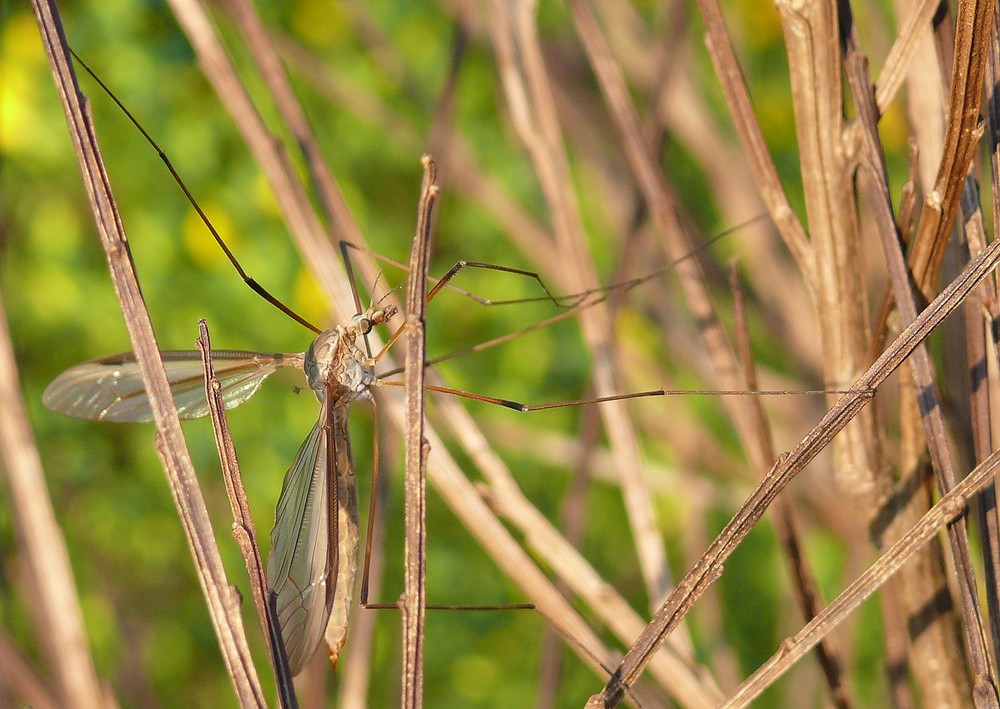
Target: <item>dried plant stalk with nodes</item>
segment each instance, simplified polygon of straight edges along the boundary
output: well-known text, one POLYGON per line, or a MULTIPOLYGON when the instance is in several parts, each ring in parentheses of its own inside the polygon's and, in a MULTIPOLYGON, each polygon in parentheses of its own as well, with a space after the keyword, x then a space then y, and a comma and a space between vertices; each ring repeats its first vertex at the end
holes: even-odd
MULTIPOLYGON (((424 434, 405 422, 401 392, 380 387, 381 466, 392 481, 373 552, 370 598, 391 604, 404 587, 403 534, 426 564, 427 605, 533 604, 535 612, 432 612, 402 632, 396 612, 356 612, 338 672, 307 663, 295 686, 261 659, 273 632, 242 613, 230 585, 249 593, 266 562, 247 551, 250 582, 230 541, 209 427, 180 429, 158 352, 190 345, 197 318, 209 321, 213 341, 244 350, 301 351, 302 331, 246 291, 147 145, 93 82, 80 82, 89 103, 78 103, 53 4, 3 14, 2 61, 14 71, 3 101, 4 257, 0 285, 6 317, 0 344, 0 453, 6 482, 0 541, 8 593, 0 594, 2 694, 35 706, 101 706, 103 680, 122 705, 220 703, 267 704, 276 684, 281 705, 318 706, 333 693, 341 705, 743 706, 761 696, 768 706, 961 706, 997 703, 998 560, 992 434, 997 371, 994 212, 981 206, 994 195, 994 4, 893 7, 780 2, 749 15, 703 0, 691 7, 589 2, 413 6, 404 13, 353 3, 255 8, 239 0, 211 7, 175 0, 164 7, 75 6, 62 20, 66 37, 156 138, 248 274, 322 331, 361 311, 335 244, 350 241, 354 281, 370 304, 414 276, 370 254, 406 259, 423 150, 437 156, 441 193, 431 277, 460 260, 513 266, 514 272, 464 268, 426 307, 427 384, 536 405, 663 389, 669 396, 520 415, 430 392, 424 434), (152 456, 149 429, 54 421, 38 406, 45 384, 73 362, 132 348, 157 432, 152 456), (403 524, 400 438, 427 440, 426 534, 403 524), (123 337, 83 194, 90 197, 131 342, 123 337), (154 467, 160 457, 182 525, 154 467)), ((317 414, 280 374, 229 422, 247 496, 235 495, 239 546, 249 549, 279 496, 279 478, 317 414)), ((371 470, 371 415, 351 422, 357 471, 371 470)), ((226 389, 226 353, 209 358, 226 389)))

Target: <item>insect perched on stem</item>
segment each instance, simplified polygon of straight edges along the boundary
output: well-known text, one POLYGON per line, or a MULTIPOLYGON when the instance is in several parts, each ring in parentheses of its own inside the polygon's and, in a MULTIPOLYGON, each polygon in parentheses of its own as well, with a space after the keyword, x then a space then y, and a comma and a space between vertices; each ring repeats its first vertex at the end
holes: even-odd
MULTIPOLYGON (((377 325, 388 321, 398 312, 393 305, 371 307, 345 324, 320 333, 305 354, 268 354, 240 351, 214 351, 213 359, 227 409, 249 400, 267 376, 282 367, 300 367, 321 404, 320 417, 299 449, 286 474, 276 512, 266 576, 282 632, 285 652, 293 675, 299 672, 326 634, 334 662, 344 643, 355 573, 358 536, 357 491, 347 427, 348 408, 353 401, 371 399, 370 387, 375 383, 374 362, 356 343, 377 325), (338 508, 338 521, 328 523, 330 508, 338 508)), ((77 418, 121 422, 150 422, 153 416, 134 355, 124 354, 83 363, 59 375, 45 391, 43 402, 54 411, 77 418)), ((163 352, 164 363, 180 417, 195 418, 207 415, 200 353, 192 351, 163 352)))

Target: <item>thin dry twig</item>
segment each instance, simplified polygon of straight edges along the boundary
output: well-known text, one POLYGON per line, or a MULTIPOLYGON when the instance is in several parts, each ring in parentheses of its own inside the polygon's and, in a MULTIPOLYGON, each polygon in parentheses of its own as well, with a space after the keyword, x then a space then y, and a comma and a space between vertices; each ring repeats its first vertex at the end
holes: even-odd
MULTIPOLYGON (((59 705, 76 709, 97 709, 104 706, 93 659, 90 653, 76 586, 63 536, 55 517, 39 455, 21 394, 14 352, 0 294, 0 456, 17 538, 23 551, 22 558, 30 574, 32 593, 29 602, 36 609, 39 626, 37 632, 49 672, 53 677, 59 705)), ((26 666, 18 673, 19 663, 12 658, 9 668, 12 680, 15 674, 21 679, 11 683, 18 692, 32 687, 26 666)), ((22 700, 31 703, 33 693, 21 695, 22 700)))
MULTIPOLYGON (((875 192, 873 202, 876 209, 876 220, 890 274, 895 299, 903 321, 910 322, 916 318, 916 306, 893 215, 883 152, 878 136, 876 123, 877 117, 866 60, 857 48, 855 37, 849 37, 846 61, 849 82, 859 114, 865 138, 864 144, 869 172, 873 178, 869 183, 875 192)), ((997 702, 994 677, 995 673, 988 650, 967 532, 965 525, 950 525, 948 533, 959 582, 959 592, 965 617, 964 627, 976 681, 976 693, 989 692, 997 702)), ((955 467, 948 444, 943 416, 931 363, 926 347, 920 344, 909 359, 910 373, 919 392, 921 414, 932 463, 940 490, 943 494, 956 485, 955 467)))
POLYGON ((281 634, 280 625, 272 604, 268 602, 268 590, 264 564, 261 555, 256 532, 246 495, 236 452, 230 433, 221 386, 214 372, 209 331, 205 319, 199 320, 199 335, 197 342, 205 372, 205 391, 225 485, 234 519, 232 533, 239 547, 246 566, 253 600, 261 625, 277 686, 280 706, 290 709, 296 709, 298 705, 281 634))
POLYGON ((19 698, 26 705, 36 709, 58 709, 65 705, 57 700, 50 692, 43 678, 38 675, 27 659, 18 649, 12 637, 0 628, 0 679, 4 683, 7 693, 19 698))
POLYGON ((242 706, 266 706, 250 655, 239 612, 239 601, 228 584, 197 478, 184 440, 155 337, 136 277, 126 236, 116 207, 91 120, 75 78, 55 3, 47 0, 35 0, 33 4, 78 159, 84 183, 107 260, 116 294, 119 300, 156 424, 156 443, 193 557, 213 625, 238 698, 242 706))
POLYGON ((727 707, 739 707, 746 706, 825 636, 869 597, 918 550, 932 539, 944 527, 964 522, 969 498, 974 495, 1000 471, 1000 450, 992 454, 932 507, 921 520, 836 598, 827 608, 792 637, 783 642, 779 651, 740 686, 737 690, 722 706, 727 707))
MULTIPOLYGON (((805 555, 805 545, 793 505, 787 496, 777 496, 773 506, 773 522, 789 566, 794 594, 806 621, 812 620, 820 611, 820 596, 815 576, 805 555)), ((752 352, 744 292, 740 282, 736 260, 731 263, 730 281, 734 307, 734 324, 737 346, 744 368, 744 376, 751 391, 757 389, 757 374, 752 352)), ((817 658, 829 686, 832 703, 841 709, 848 709, 853 705, 848 688, 844 680, 844 664, 841 651, 835 638, 829 635, 822 638, 817 645, 817 658)), ((775 455, 771 429, 760 398, 752 400, 758 422, 756 443, 762 450, 762 454, 773 459, 775 455)))
POLYGON ((403 660, 402 687, 402 706, 406 709, 419 709, 423 702, 424 629, 426 604, 426 464, 429 451, 424 432, 425 365, 426 353, 425 315, 433 210, 439 191, 436 179, 436 168, 432 158, 426 154, 422 158, 424 176, 419 204, 416 232, 411 253, 406 301, 406 350, 405 355, 406 445, 405 506, 406 531, 404 551, 405 575, 403 596, 400 602, 403 626, 402 638, 403 660))
POLYGON ((791 207, 764 139, 762 131, 754 111, 751 99, 717 0, 699 0, 699 8, 706 27, 706 45, 712 60, 737 131, 761 196, 774 223, 808 284, 815 281, 814 253, 804 229, 791 207))
POLYGON ((909 257, 909 264, 918 287, 928 300, 936 291, 938 273, 946 244, 957 212, 965 178, 982 134, 979 120, 983 81, 988 55, 995 0, 959 0, 954 43, 954 63, 951 77, 947 129, 944 141, 944 148, 933 189, 927 196, 909 257))

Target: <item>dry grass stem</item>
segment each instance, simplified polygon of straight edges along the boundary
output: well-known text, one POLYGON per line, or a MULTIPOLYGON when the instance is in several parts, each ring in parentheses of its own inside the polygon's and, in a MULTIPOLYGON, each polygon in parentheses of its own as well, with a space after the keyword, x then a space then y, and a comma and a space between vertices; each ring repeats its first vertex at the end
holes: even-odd
POLYGON ((0 295, 0 460, 23 562, 29 572, 33 608, 38 623, 37 633, 49 672, 53 678, 54 697, 46 696, 44 686, 6 641, 1 654, 8 656, 0 664, 6 669, 0 673, 19 696, 36 698, 42 705, 70 707, 74 709, 100 709, 104 704, 93 661, 87 643, 82 614, 65 541, 53 511, 41 462, 23 400, 2 295, 0 295))
MULTIPOLYGON (((824 636, 873 593, 921 547, 929 542, 940 530, 953 523, 960 524, 966 513, 969 499, 984 485, 991 482, 1000 469, 1000 452, 995 452, 945 495, 897 542, 871 567, 850 585, 822 612, 794 636, 783 642, 779 652, 748 678, 722 706, 727 707, 739 707, 746 706, 816 644, 824 636)), ((989 702, 986 694, 977 696, 989 702)))
POLYGON ((184 440, 155 337, 136 278, 124 230, 116 208, 89 114, 86 110, 72 68, 55 3, 38 1, 33 4, 78 158, 81 172, 113 281, 148 395, 156 424, 156 443, 192 554, 218 640, 241 706, 266 706, 247 645, 236 598, 226 578, 198 482, 184 440))
POLYGON ((221 385, 215 375, 212 359, 211 341, 207 324, 203 319, 199 323, 199 335, 197 342, 205 372, 205 388, 215 440, 226 490, 234 520, 232 532, 244 559, 250 584, 252 598, 259 618, 278 689, 279 705, 287 709, 296 709, 298 704, 292 683, 292 678, 273 605, 268 602, 269 595, 265 571, 254 523, 246 496, 236 451, 229 431, 221 385))
POLYGON ((424 415, 426 343, 425 324, 426 299, 433 212, 439 189, 436 179, 436 166, 429 155, 422 158, 424 176, 418 210, 417 226, 412 249, 407 285, 406 308, 405 396, 406 400, 406 467, 405 490, 406 530, 404 557, 406 571, 403 597, 399 600, 403 623, 403 641, 402 706, 407 709, 418 709, 423 705, 424 627, 426 607, 426 469, 428 445, 424 435, 424 415))

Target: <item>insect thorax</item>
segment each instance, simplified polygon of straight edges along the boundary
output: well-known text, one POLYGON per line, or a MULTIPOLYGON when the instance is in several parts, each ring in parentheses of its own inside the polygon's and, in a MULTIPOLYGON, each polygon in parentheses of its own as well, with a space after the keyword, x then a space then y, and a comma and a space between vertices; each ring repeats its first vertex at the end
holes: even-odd
POLYGON ((375 378, 373 367, 367 356, 355 343, 356 335, 342 325, 322 333, 316 337, 305 355, 304 368, 308 383, 319 399, 323 400, 328 384, 332 383, 335 399, 345 398, 352 400, 365 397, 375 378))
POLYGON ((385 308, 373 308, 356 316, 347 324, 324 331, 314 339, 304 358, 304 369, 308 383, 320 400, 324 398, 328 385, 332 383, 335 399, 369 399, 369 388, 375 381, 374 362, 357 344, 358 338, 368 334, 375 325, 386 321, 394 315, 396 310, 392 305, 385 308))

